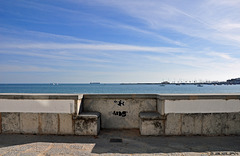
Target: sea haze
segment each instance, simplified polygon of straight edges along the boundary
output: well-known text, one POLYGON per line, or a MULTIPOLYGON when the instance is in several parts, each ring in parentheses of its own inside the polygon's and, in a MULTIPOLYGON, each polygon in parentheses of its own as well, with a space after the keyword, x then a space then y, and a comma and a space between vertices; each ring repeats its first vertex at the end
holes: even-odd
POLYGON ((240 93, 240 85, 203 85, 201 88, 196 85, 167 85, 163 86, 159 85, 132 85, 110 84, 0 84, 0 93, 60 93, 71 94, 86 93, 90 93, 115 94, 119 93, 124 94, 130 93, 137 94, 143 93, 146 94, 156 93, 161 94, 186 94, 219 93, 240 93))

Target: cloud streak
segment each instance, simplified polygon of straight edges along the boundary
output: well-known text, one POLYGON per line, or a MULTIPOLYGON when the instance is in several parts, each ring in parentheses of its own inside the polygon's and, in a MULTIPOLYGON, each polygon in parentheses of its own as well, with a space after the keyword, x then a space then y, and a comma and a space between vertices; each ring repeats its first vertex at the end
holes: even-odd
MULTIPOLYGON (((164 28, 169 29, 188 36, 192 37, 199 38, 213 42, 230 45, 240 45, 240 43, 236 35, 240 33, 239 26, 240 22, 239 18, 239 9, 240 3, 236 1, 230 1, 222 0, 218 1, 214 0, 209 2, 207 1, 203 1, 199 4, 194 5, 195 2, 191 3, 190 4, 193 9, 187 9, 183 6, 174 6, 163 1, 139 1, 120 1, 122 2, 114 1, 96 1, 104 4, 107 6, 113 6, 121 10, 125 13, 142 21, 142 23, 146 23, 149 28, 154 30, 160 30, 164 28), (232 14, 224 15, 218 13, 224 13, 224 11, 230 11, 231 9, 232 14), (229 30, 238 29, 237 32, 232 33, 224 30, 229 30), (234 20, 227 23, 222 25, 222 22, 230 19, 234 20), (231 7, 234 6, 234 8, 231 7), (218 7, 218 9, 215 8, 218 7)), ((184 6, 189 7, 189 5, 184 6)))
POLYGON ((132 45, 116 44, 70 44, 50 43, 37 43, 33 44, 29 43, 31 44, 5 44, 0 46, 4 49, 48 49, 52 50, 71 49, 77 49, 90 50, 109 51, 138 51, 136 52, 143 51, 147 52, 166 53, 173 53, 184 52, 184 49, 180 48, 161 47, 157 47, 139 46, 132 45))

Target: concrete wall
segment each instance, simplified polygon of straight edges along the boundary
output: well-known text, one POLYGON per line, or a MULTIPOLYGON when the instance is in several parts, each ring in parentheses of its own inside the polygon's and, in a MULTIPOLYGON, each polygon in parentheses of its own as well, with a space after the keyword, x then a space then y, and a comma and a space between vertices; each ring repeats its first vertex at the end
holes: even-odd
POLYGON ((165 112, 166 114, 171 113, 215 113, 224 112, 222 113, 231 112, 236 112, 238 109, 240 112, 240 100, 236 99, 228 100, 216 99, 218 100, 213 99, 209 99, 205 100, 202 99, 198 100, 165 100, 165 112))
POLYGON ((0 112, 15 112, 36 113, 60 113, 77 114, 79 110, 80 100, 81 102, 82 96, 80 95, 53 95, 29 94, 0 94, 0 112))
POLYGON ((0 108, 1 112, 22 112, 41 113, 67 113, 71 114, 75 112, 74 107, 74 105, 75 101, 73 100, 16 100, 4 99, 0 99, 0 108))
POLYGON ((140 96, 132 95, 85 95, 83 101, 84 105, 83 106, 83 111, 97 111, 101 113, 101 128, 120 129, 139 128, 139 113, 143 111, 156 111, 157 107, 157 101, 156 96, 150 95, 138 95, 140 96))
MULTIPOLYGON (((99 128, 121 129, 138 128, 142 126, 150 125, 155 122, 145 120, 147 124, 141 125, 139 114, 141 112, 158 112, 162 115, 161 122, 162 127, 160 135, 240 135, 240 95, 225 95, 221 94, 215 95, 168 95, 146 94, 106 94, 70 95, 51 95, 29 94, 0 94, 0 133, 18 133, 41 134, 64 134, 78 135, 75 131, 79 129, 76 123, 82 123, 88 127, 94 127, 94 135, 97 134, 99 128), (88 117, 82 121, 76 121, 78 116, 85 113, 81 112, 91 112, 95 111, 100 113, 100 118, 90 124, 97 124, 95 125, 87 125, 88 117)), ((141 127, 147 130, 149 127, 141 127)), ((146 130, 145 134, 149 133, 146 130)))
POLYGON ((180 95, 174 94, 166 94, 164 95, 160 95, 159 94, 158 99, 163 101, 161 105, 161 111, 165 113, 163 114, 174 113, 217 113, 236 112, 240 112, 240 94, 188 94, 190 95, 182 94, 178 94, 180 95))
POLYGON ((193 114, 193 113, 189 114, 175 113, 171 113, 167 115, 165 123, 165 135, 204 135, 208 136, 227 135, 240 135, 240 113, 197 113, 193 114))
POLYGON ((5 113, 0 113, 1 119, 1 132, 4 133, 13 133, 34 134, 58 134, 63 135, 70 134, 74 134, 74 125, 71 114, 67 114, 47 113, 9 113, 3 112, 5 113))

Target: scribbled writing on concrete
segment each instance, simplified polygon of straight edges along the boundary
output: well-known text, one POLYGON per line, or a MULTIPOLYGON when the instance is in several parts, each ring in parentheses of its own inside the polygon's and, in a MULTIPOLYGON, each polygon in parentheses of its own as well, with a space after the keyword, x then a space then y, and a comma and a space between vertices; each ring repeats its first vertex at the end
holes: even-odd
MULTIPOLYGON (((113 113, 112 114, 116 116, 125 117, 126 117, 127 113, 127 111, 113 111, 113 113)), ((114 103, 121 107, 121 106, 125 106, 125 102, 122 100, 115 100, 114 103)))
POLYGON ((111 114, 118 116, 125 117, 127 115, 127 111, 115 111, 111 114))
POLYGON ((116 100, 113 102, 118 104, 116 105, 123 106, 124 106, 124 104, 125 102, 121 100, 119 101, 116 100))

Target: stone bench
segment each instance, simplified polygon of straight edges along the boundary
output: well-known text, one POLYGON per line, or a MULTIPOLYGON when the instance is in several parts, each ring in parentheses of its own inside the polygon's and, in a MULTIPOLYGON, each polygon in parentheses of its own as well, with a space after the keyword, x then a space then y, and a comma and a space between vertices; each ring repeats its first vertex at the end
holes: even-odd
POLYGON ((160 113, 156 112, 141 112, 139 113, 140 121, 140 134, 143 135, 164 135, 164 132, 165 128, 164 123, 166 119, 165 116, 160 115, 160 113))
POLYGON ((75 121, 75 135, 98 135, 98 134, 100 130, 100 121, 101 113, 97 112, 81 112, 81 113, 73 118, 75 121))

